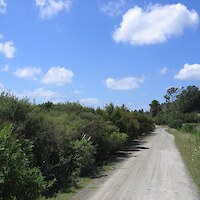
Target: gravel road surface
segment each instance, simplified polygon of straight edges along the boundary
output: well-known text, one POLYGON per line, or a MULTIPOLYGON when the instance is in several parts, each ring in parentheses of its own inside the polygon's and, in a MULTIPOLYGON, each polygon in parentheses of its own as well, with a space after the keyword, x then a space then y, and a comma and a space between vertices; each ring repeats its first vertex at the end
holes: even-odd
POLYGON ((146 137, 142 143, 135 141, 133 148, 127 149, 131 156, 120 165, 118 165, 111 176, 107 178, 91 196, 86 199, 91 200, 198 200, 200 199, 196 191, 197 191, 187 171, 180 155, 174 143, 174 137, 166 132, 164 128, 157 128, 154 134, 148 137, 146 137))

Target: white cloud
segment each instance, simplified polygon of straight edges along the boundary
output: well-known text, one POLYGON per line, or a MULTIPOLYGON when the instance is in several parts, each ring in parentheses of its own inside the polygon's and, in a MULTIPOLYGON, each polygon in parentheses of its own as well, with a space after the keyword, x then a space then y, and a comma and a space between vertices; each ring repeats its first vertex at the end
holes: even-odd
POLYGON ((200 80, 200 64, 185 64, 183 68, 179 71, 177 75, 175 75, 176 80, 177 79, 184 80, 200 80))
POLYGON ((105 83, 106 83, 107 88, 117 90, 129 90, 138 88, 144 81, 144 77, 139 78, 135 77, 127 77, 120 79, 116 79, 110 78, 106 79, 105 83))
POLYGON ((38 0, 34 1, 36 2, 36 7, 38 7, 40 11, 40 17, 44 18, 48 18, 53 16, 57 14, 63 10, 69 11, 69 10, 71 7, 72 1, 70 0, 38 0))
POLYGON ((9 65, 7 63, 1 70, 1 71, 6 72, 10 71, 9 70, 9 65))
POLYGON ((0 53, 4 54, 6 58, 13 58, 15 54, 16 50, 16 47, 15 49, 13 41, 9 41, 5 43, 0 43, 0 53))
POLYGON ((0 13, 5 13, 6 11, 7 4, 6 4, 5 0, 0 0, 0 13))
POLYGON ((72 71, 68 69, 66 69, 63 67, 52 67, 46 74, 43 78, 42 81, 43 83, 48 84, 52 84, 60 86, 63 86, 67 84, 71 83, 73 76, 74 75, 72 71))
POLYGON ((102 11, 112 17, 114 17, 120 15, 122 13, 124 5, 125 5, 125 0, 113 0, 109 2, 108 3, 103 5, 101 8, 102 11))
POLYGON ((82 93, 82 92, 78 90, 74 90, 74 92, 73 93, 77 95, 83 94, 82 93))
POLYGON ((44 90, 43 88, 40 88, 36 89, 32 92, 27 95, 32 98, 41 99, 46 101, 51 100, 56 97, 58 97, 58 94, 50 90, 44 90))
POLYGON ((37 102, 38 102, 42 103, 40 102, 50 101, 54 101, 55 99, 55 98, 59 97, 59 93, 58 95, 57 93, 50 90, 46 90, 42 88, 38 88, 32 91, 25 91, 22 93, 21 94, 14 92, 14 94, 20 98, 29 98, 27 99, 33 100, 33 99, 37 102))
POLYGON ((168 72, 168 68, 167 67, 163 67, 160 71, 161 76, 162 75, 164 75, 168 72))
POLYGON ((100 100, 97 98, 83 98, 85 99, 80 99, 79 102, 84 105, 87 106, 92 107, 96 107, 100 105, 100 100))
POLYGON ((37 103, 42 103, 48 101, 57 102, 61 102, 59 101, 61 97, 60 94, 51 90, 46 89, 42 88, 38 88, 34 90, 27 90, 29 91, 24 90, 23 92, 19 93, 15 91, 11 93, 13 94, 19 98, 22 99, 26 98, 31 101, 35 100, 33 101, 37 103))
POLYGON ((4 86, 1 82, 0 85, 0 93, 4 91, 4 86))
POLYGON ((15 76, 22 78, 28 79, 35 80, 37 79, 37 75, 41 74, 41 70, 40 68, 32 67, 24 67, 26 68, 21 68, 17 69, 15 73, 14 72, 15 76))
POLYGON ((180 3, 176 4, 167 5, 163 6, 158 4, 151 5, 145 10, 137 6, 128 10, 124 15, 120 27, 117 28, 113 34, 114 41, 118 42, 122 42, 129 43, 132 45, 146 45, 166 42, 170 38, 173 36, 177 36, 183 34, 184 29, 188 27, 192 27, 196 26, 199 22, 199 16, 195 10, 188 10, 186 6, 180 3))

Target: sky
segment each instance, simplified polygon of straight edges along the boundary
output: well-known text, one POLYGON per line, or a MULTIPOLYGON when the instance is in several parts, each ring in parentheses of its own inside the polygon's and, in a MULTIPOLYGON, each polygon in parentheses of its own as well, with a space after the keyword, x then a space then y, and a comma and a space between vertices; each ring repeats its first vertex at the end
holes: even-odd
POLYGON ((95 107, 103 107, 111 102, 117 105, 125 104, 129 109, 149 109, 149 104, 155 99, 162 103, 167 89, 172 86, 179 87, 193 85, 200 87, 200 3, 196 0, 184 0, 180 1, 170 0, 88 0, 22 0, 18 1, 8 0, 0 0, 0 91, 10 92, 20 98, 27 97, 31 102, 42 103, 47 101, 58 102, 78 102, 86 106, 95 107))

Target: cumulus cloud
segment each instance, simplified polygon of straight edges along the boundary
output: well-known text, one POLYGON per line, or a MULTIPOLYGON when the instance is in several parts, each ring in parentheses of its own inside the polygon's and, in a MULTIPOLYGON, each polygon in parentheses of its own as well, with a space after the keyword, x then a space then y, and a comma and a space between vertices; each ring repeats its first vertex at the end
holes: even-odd
POLYGON ((32 67, 27 67, 23 68, 18 68, 14 74, 15 74, 15 76, 22 78, 28 79, 35 80, 37 79, 37 75, 41 74, 41 70, 40 68, 32 67))
POLYGON ((9 41, 5 43, 0 43, 0 53, 4 54, 6 58, 13 58, 15 54, 16 50, 16 47, 15 49, 13 41, 9 41))
POLYGON ((36 3, 36 7, 39 8, 40 13, 40 17, 43 18, 48 18, 53 16, 64 10, 69 11, 69 10, 71 7, 72 1, 70 0, 37 0, 35 1, 36 3))
POLYGON ((188 10, 186 6, 180 3, 175 4, 161 6, 160 4, 151 5, 145 10, 137 6, 133 8, 128 10, 124 15, 122 21, 120 25, 113 34, 114 41, 119 42, 129 43, 132 45, 146 45, 166 42, 170 38, 174 36, 182 35, 185 28, 192 27, 196 26, 199 22, 199 16, 195 10, 188 10))
POLYGON ((127 77, 120 79, 116 79, 110 78, 106 79, 105 83, 106 83, 107 88, 117 90, 129 90, 138 88, 144 81, 144 77, 139 78, 135 77, 127 77))
POLYGON ((177 75, 175 75, 175 78, 181 80, 200 80, 200 64, 185 64, 183 68, 179 71, 177 75))
POLYGON ((6 11, 7 4, 6 4, 5 0, 0 0, 0 13, 5 13, 6 11))
POLYGON ((63 86, 67 84, 71 83, 73 76, 74 75, 72 71, 68 69, 66 69, 63 67, 52 67, 45 75, 42 80, 43 83, 48 84, 55 84, 53 85, 63 86))
POLYGON ((102 11, 108 15, 112 17, 113 17, 117 16, 121 14, 125 5, 125 0, 115 0, 108 2, 109 3, 103 5, 101 8, 102 11))
POLYGON ((97 98, 83 98, 85 99, 80 99, 79 102, 84 105, 87 106, 92 107, 96 107, 100 105, 100 100, 97 98))
POLYGON ((162 75, 164 75, 168 72, 168 68, 167 67, 163 67, 160 71, 161 76, 162 75))

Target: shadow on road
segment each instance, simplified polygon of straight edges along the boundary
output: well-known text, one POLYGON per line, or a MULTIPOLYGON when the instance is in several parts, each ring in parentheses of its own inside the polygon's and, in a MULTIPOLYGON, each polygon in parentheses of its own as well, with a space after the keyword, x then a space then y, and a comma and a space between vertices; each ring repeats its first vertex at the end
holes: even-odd
MULTIPOLYGON (((144 150, 148 150, 150 148, 147 146, 148 141, 145 140, 146 136, 140 136, 139 138, 134 140, 126 146, 122 148, 122 149, 118 151, 108 159, 108 161, 104 164, 109 166, 109 165, 113 166, 114 165, 118 163, 120 163, 129 158, 134 157, 138 157, 139 155, 134 153, 139 152, 144 150)), ((104 166, 100 166, 96 168, 95 173, 90 177, 93 178, 100 178, 108 175, 107 174, 103 169, 102 171, 103 167, 104 166)), ((155 135, 153 132, 152 134, 148 134, 148 137, 155 136, 155 135)), ((114 167, 110 167, 112 168, 114 167)))
MULTIPOLYGON (((148 142, 148 141, 145 140, 145 136, 142 136, 138 139, 136 139, 134 140, 126 146, 119 151, 118 150, 112 158, 112 162, 120 162, 125 161, 123 160, 131 157, 136 157, 138 156, 134 155, 134 152, 138 152, 143 150, 147 150, 150 148, 146 146, 148 142)), ((150 136, 154 136, 154 134, 150 134, 150 136)))

